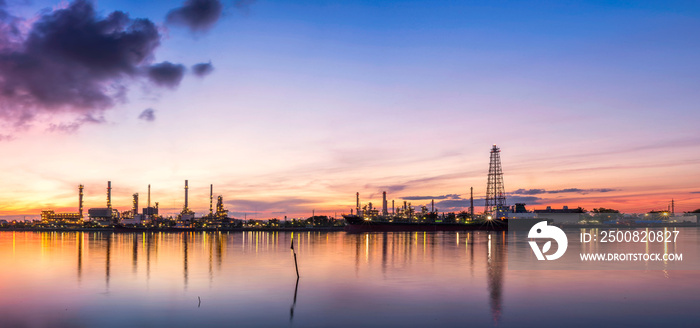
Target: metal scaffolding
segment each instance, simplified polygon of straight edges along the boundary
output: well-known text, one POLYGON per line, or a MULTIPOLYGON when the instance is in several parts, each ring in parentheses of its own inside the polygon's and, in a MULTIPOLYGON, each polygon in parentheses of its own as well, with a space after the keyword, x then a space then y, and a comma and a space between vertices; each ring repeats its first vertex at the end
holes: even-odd
POLYGON ((504 213, 506 210, 506 198, 504 189, 503 176, 500 157, 500 149, 494 144, 490 154, 490 159, 485 207, 485 213, 488 215, 493 215, 494 219, 500 217, 500 213, 504 213))

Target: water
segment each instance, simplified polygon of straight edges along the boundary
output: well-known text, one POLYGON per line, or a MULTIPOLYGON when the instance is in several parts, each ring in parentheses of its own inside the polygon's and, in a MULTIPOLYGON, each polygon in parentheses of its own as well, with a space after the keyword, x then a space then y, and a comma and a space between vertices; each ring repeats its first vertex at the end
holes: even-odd
MULTIPOLYGON (((185 233, 120 233, 0 232, 0 327, 188 327, 204 325, 278 327, 435 326, 618 326, 695 325, 700 319, 698 300, 700 271, 674 271, 508 270, 506 232, 442 233, 395 233, 347 234, 343 232, 306 232, 293 234, 301 279, 297 282, 290 245, 292 232, 185 233)), ((699 240, 684 241, 698 246, 699 240)))

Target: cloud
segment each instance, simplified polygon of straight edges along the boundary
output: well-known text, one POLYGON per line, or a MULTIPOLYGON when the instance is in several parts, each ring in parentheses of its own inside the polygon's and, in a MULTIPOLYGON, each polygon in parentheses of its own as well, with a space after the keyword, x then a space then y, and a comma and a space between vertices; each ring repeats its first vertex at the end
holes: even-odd
POLYGON ((182 79, 184 75, 185 67, 180 64, 174 64, 170 62, 167 61, 149 66, 147 72, 149 79, 155 84, 159 86, 170 88, 174 88, 178 86, 182 79))
POLYGON ((385 191, 390 194, 404 190, 407 186, 406 184, 390 185, 380 186, 376 186, 376 187, 369 184, 368 184, 363 187, 366 189, 377 189, 383 191, 385 191))
POLYGON ((76 132, 83 124, 88 123, 103 123, 105 119, 101 118, 96 118, 90 115, 86 115, 71 122, 51 123, 47 129, 47 131, 51 132, 72 133, 76 132))
MULTIPOLYGON (((455 198, 442 200, 435 203, 435 207, 439 209, 442 212, 454 212, 468 209, 470 205, 470 200, 457 197, 455 198)), ((531 205, 541 204, 542 198, 534 196, 509 196, 507 199, 507 204, 523 203, 531 205)), ((475 212, 481 212, 485 203, 485 198, 475 198, 474 200, 475 212), (479 207, 479 209, 475 208, 479 207)))
POLYGON ((192 66, 192 70, 196 76, 201 77, 203 77, 213 72, 213 66, 210 61, 209 63, 199 63, 192 66))
POLYGON ((543 189, 518 189, 514 191, 510 194, 532 195, 541 194, 548 192, 547 191, 543 189))
POLYGON ((7 134, 0 134, 0 142, 5 141, 10 141, 14 139, 15 138, 11 135, 7 134))
MULTIPOLYGON (((103 16, 99 15, 91 2, 84 0, 76 0, 64 8, 44 11, 31 25, 29 21, 12 16, 0 6, 0 119, 20 127, 32 122, 40 114, 66 113, 80 117, 101 117, 103 111, 126 101, 127 87, 128 82, 145 78, 157 86, 172 88, 178 85, 185 70, 184 66, 167 62, 151 65, 155 51, 160 44, 161 36, 156 25, 148 19, 132 19, 125 12, 115 11, 103 16)), ((69 130, 91 120, 79 119, 71 123, 54 124, 53 130, 69 130)))
POLYGON ((400 199, 407 200, 431 200, 436 199, 434 200, 455 199, 460 199, 460 196, 456 194, 446 194, 448 195, 432 196, 412 196, 400 197, 400 199))
POLYGON ((223 6, 221 2, 217 0, 186 0, 182 7, 175 8, 168 13, 166 17, 166 22, 170 24, 184 26, 195 32, 200 31, 205 31, 212 27, 218 20, 222 13, 223 6))
POLYGON ((516 195, 531 195, 546 194, 569 193, 575 193, 586 194, 594 192, 604 193, 607 192, 615 191, 618 189, 604 188, 583 189, 577 188, 567 188, 565 189, 554 190, 536 189, 518 189, 510 193, 516 195))
POLYGON ((533 196, 508 196, 507 199, 508 204, 522 203, 529 204, 542 204, 539 202, 543 199, 542 198, 533 196))
POLYGON ((155 120, 155 110, 151 108, 148 108, 144 110, 139 114, 138 119, 140 119, 146 121, 151 122, 155 120))
POLYGON ((284 199, 266 201, 258 200, 246 200, 240 199, 225 201, 226 204, 231 206, 230 210, 240 212, 252 213, 269 212, 275 212, 276 214, 285 213, 296 213, 310 211, 309 206, 316 202, 310 199, 294 198, 286 198, 284 199))
POLYGON ((693 191, 689 193, 696 194, 700 194, 700 191, 693 191))

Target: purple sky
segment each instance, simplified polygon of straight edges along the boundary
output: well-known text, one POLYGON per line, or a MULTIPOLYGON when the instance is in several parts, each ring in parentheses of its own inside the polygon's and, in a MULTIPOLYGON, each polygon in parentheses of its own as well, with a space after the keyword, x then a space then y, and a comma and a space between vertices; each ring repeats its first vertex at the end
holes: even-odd
POLYGON ((0 34, 0 168, 0 216, 37 216, 42 209, 77 211, 77 184, 86 185, 86 207, 104 207, 106 180, 113 182, 115 206, 127 210, 132 192, 145 195, 149 182, 165 213, 177 213, 183 205, 182 182, 189 178, 192 208, 200 214, 208 210, 209 183, 234 215, 261 218, 349 212, 359 191, 364 202, 381 203, 381 190, 397 201, 410 198, 413 205, 427 204, 434 196, 441 211, 460 210, 472 185, 477 199, 484 198, 490 146, 500 145, 509 205, 521 200, 531 208, 554 206, 610 207, 633 213, 665 208, 674 198, 677 212, 700 208, 699 60, 700 4, 681 2, 580 2, 572 3, 413 1, 242 1, 196 1, 176 3, 123 1, 78 2, 8 1, 2 6, 0 34))

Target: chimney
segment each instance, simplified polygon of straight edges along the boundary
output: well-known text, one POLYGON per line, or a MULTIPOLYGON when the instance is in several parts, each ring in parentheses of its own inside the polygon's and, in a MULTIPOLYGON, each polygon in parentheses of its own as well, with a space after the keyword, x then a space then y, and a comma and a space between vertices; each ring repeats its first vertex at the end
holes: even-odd
POLYGON ((151 186, 149 183, 148 188, 148 208, 152 207, 151 206, 151 186))
POLYGON ((107 194, 107 206, 110 210, 112 208, 111 199, 111 181, 108 181, 107 194))
POLYGON ((474 217, 474 210, 473 193, 473 187, 470 187, 470 219, 473 219, 474 217))
POLYGON ((356 209, 358 216, 360 212, 360 207, 359 192, 357 192, 356 195, 356 209))
POLYGON ((672 199, 671 206, 671 215, 674 216, 675 216, 675 203, 674 199, 672 199))
POLYGON ((213 216, 213 184, 210 184, 210 217, 213 216))
POLYGON ((382 214, 384 215, 388 215, 387 202, 386 195, 386 191, 384 191, 383 194, 383 205, 382 214))
POLYGON ((81 183, 79 186, 79 211, 80 219, 83 219, 83 189, 84 187, 81 183))
POLYGON ((184 208, 187 209, 188 209, 188 180, 185 180, 185 199, 184 208))

